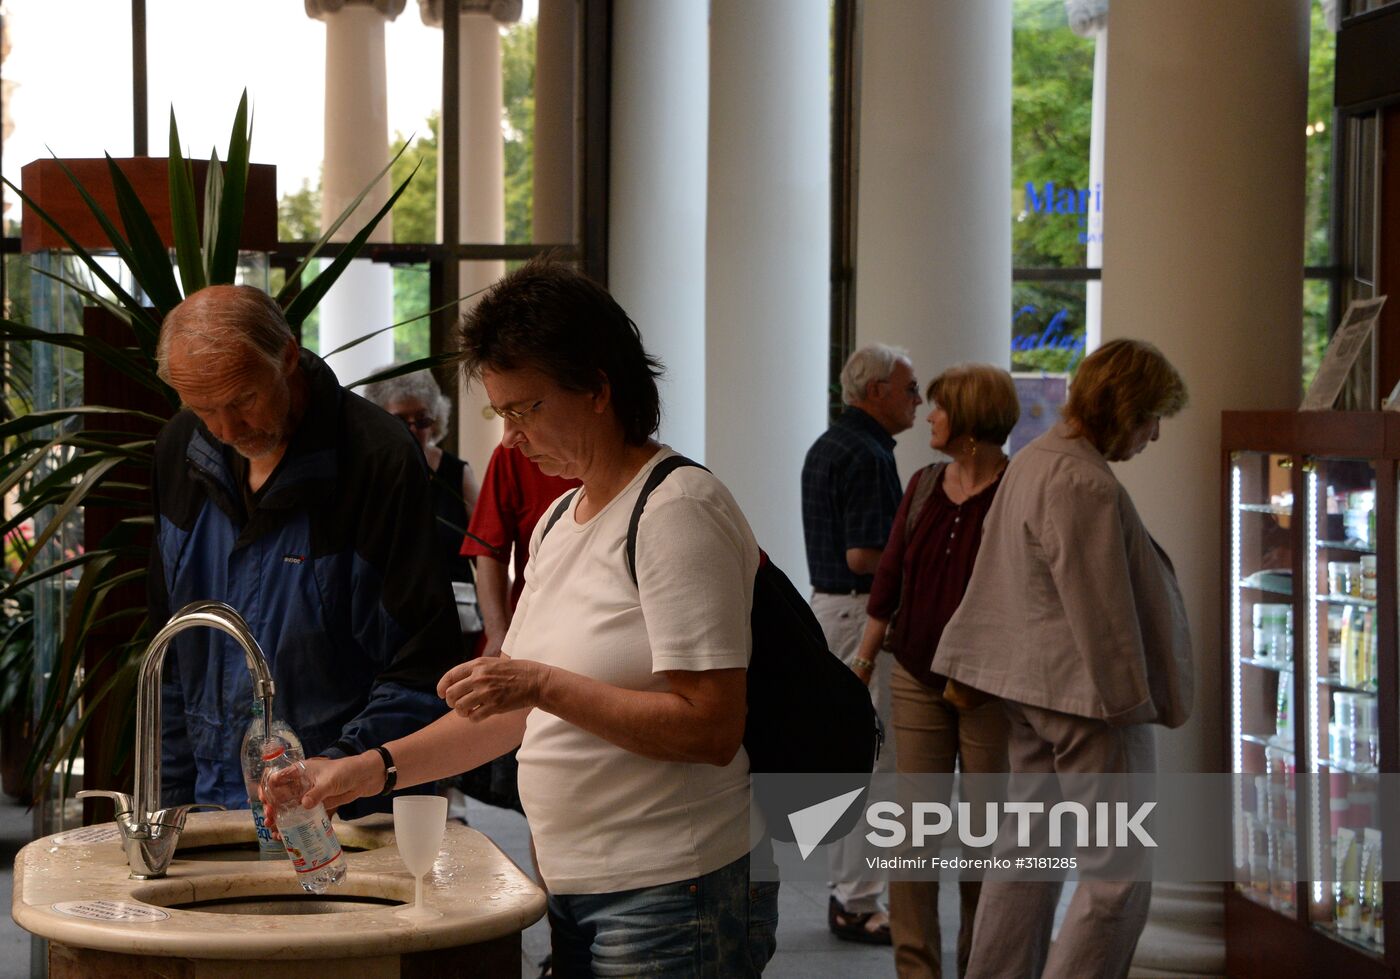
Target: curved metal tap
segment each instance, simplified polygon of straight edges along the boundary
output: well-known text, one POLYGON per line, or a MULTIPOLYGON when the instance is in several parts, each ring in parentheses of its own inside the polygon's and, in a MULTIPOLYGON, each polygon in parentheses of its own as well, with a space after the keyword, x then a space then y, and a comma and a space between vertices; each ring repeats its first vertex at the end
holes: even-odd
POLYGON ((263 700, 264 736, 273 716, 274 683, 265 656, 244 619, 227 604, 206 600, 188 604, 172 616, 151 642, 143 656, 139 675, 134 790, 131 794, 105 790, 83 790, 76 797, 110 797, 116 806, 116 818, 133 878, 144 879, 163 877, 174 854, 188 812, 198 809, 223 809, 215 804, 198 804, 161 808, 161 673, 165 654, 173 637, 182 631, 199 626, 217 629, 231 636, 244 651, 246 664, 253 678, 254 696, 263 700))

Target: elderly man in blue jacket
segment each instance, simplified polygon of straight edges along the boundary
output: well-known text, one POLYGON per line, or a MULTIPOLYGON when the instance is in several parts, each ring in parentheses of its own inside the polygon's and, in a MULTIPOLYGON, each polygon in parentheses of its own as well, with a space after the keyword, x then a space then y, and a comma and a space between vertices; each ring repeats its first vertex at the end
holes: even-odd
MULTIPOLYGON (((456 613, 447 579, 436 564, 428 474, 421 451, 403 424, 343 387, 320 357, 299 349, 279 306, 263 292, 248 286, 214 286, 195 292, 166 317, 157 349, 158 373, 180 396, 183 409, 158 435, 153 483, 157 532, 148 584, 152 619, 158 624, 189 601, 216 598, 242 613, 267 656, 276 682, 276 713, 298 733, 309 756, 358 754, 416 730, 446 711, 433 688, 459 648, 456 613)), ((241 651, 229 637, 211 630, 189 630, 176 637, 163 690, 163 803, 212 802, 235 808, 247 805, 239 752, 251 705, 251 682, 241 651)), ((347 815, 388 807, 384 799, 347 815)))

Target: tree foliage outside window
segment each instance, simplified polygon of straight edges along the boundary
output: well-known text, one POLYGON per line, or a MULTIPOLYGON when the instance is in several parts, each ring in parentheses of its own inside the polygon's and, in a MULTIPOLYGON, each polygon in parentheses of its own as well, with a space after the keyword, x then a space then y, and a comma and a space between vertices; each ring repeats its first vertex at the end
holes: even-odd
MULTIPOLYGON (((1069 28, 1063 0, 1015 0, 1013 9, 1012 112, 1012 174, 1011 201, 1013 268, 1051 269, 1083 267, 1086 261, 1085 215, 1080 214, 1080 191, 1087 191, 1090 208, 1096 188, 1088 187, 1093 77, 1094 41, 1077 35, 1069 28)), ((1312 0, 1306 148, 1304 259, 1308 266, 1331 266, 1331 227, 1335 34, 1328 26, 1319 0, 1312 0)), ((1078 357, 1063 345, 1065 336, 1084 337, 1084 282, 1067 280, 1018 281, 1013 291, 1013 370, 1070 371, 1078 357)), ((1325 278, 1303 282, 1303 381, 1306 388, 1331 337, 1331 291, 1325 278)))
POLYGON ((1013 267, 1077 267, 1085 265, 1086 248, 1080 237, 1084 230, 1077 213, 1056 213, 1056 200, 1045 201, 1045 194, 1088 189, 1094 53, 1094 40, 1080 37, 1070 29, 1063 0, 1016 0, 1013 24, 1012 85, 1012 163, 1013 267))
MULTIPOLYGON (((1325 266, 1332 265, 1331 232, 1333 134, 1333 103, 1335 79, 1335 34, 1328 26, 1319 0, 1314 0, 1311 11, 1306 155, 1305 234, 1305 265, 1325 266)), ((1317 370, 1330 337, 1331 325, 1331 291, 1326 280, 1309 280, 1304 283, 1303 302, 1302 389, 1306 390, 1317 370)))
MULTIPOLYGON (((1081 204, 1092 208, 1094 188, 1088 187, 1094 58, 1094 40, 1078 36, 1070 29, 1063 0, 1016 0, 1013 10, 1012 97, 1012 174, 1011 203, 1013 268, 1077 268, 1086 264, 1087 213, 1081 213, 1081 204)), ((1011 363, 1014 371, 1068 372, 1083 354, 1085 283, 1068 279, 1017 282, 1013 291, 1011 363)))

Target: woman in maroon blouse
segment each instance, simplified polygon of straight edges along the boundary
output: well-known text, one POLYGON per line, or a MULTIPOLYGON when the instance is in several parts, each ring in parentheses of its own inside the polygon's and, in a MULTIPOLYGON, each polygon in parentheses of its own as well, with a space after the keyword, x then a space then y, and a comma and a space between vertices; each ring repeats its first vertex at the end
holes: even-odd
MULTIPOLYGON (((1019 404, 1010 374, 989 364, 965 364, 944 371, 929 384, 931 447, 952 457, 952 462, 932 464, 913 475, 901 503, 867 603, 868 621, 853 668, 867 684, 883 647, 897 657, 890 687, 898 773, 952 773, 956 764, 962 772, 1007 772, 1007 724, 1000 701, 994 699, 972 709, 958 709, 943 696, 946 680, 929 669, 942 632, 962 598, 972 574, 985 520, 1008 460, 1001 448, 1019 417, 1019 404)), ((900 977, 941 975, 941 942, 937 908, 938 882, 934 880, 890 882, 890 916, 897 971, 900 977)), ((980 888, 979 881, 962 881, 957 975, 965 971, 980 888)))

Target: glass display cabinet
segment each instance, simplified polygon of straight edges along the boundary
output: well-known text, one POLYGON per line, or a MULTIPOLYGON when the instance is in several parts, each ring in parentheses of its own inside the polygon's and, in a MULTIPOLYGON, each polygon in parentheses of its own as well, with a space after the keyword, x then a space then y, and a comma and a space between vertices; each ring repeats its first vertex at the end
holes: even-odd
POLYGON ((1400 957, 1394 926, 1385 923, 1384 904, 1400 900, 1400 891, 1384 883, 1380 850, 1387 824, 1400 833, 1394 803, 1383 805, 1381 774, 1397 771, 1397 460, 1400 456, 1400 414, 1385 412, 1228 412, 1223 415, 1225 727, 1228 771, 1234 773, 1234 878, 1226 894, 1227 964, 1232 975, 1310 975, 1395 976, 1400 957))

